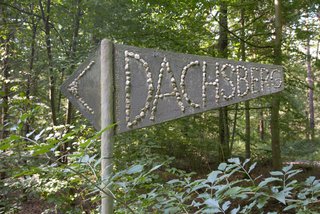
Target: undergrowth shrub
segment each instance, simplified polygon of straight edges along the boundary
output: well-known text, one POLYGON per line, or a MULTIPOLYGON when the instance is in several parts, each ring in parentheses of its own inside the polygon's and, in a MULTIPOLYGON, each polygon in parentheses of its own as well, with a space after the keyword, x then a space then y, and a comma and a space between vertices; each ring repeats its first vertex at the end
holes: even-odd
MULTIPOLYGON (((125 153, 126 157, 122 160, 115 161, 114 174, 106 181, 100 181, 100 157, 96 155, 99 147, 98 138, 101 132, 91 137, 76 137, 85 134, 90 135, 84 126, 67 133, 63 127, 55 127, 59 130, 45 130, 26 137, 15 135, 11 136, 0 144, 0 149, 8 151, 6 156, 0 164, 2 172, 6 172, 6 177, 0 181, 0 213, 14 213, 21 209, 21 203, 31 195, 39 199, 41 203, 45 202, 50 205, 42 213, 99 213, 101 184, 106 184, 115 201, 115 213, 232 213, 319 213, 320 209, 316 206, 320 203, 320 180, 312 176, 303 181, 297 181, 294 177, 302 171, 294 169, 292 165, 286 166, 280 171, 272 171, 268 177, 255 176, 256 163, 251 163, 248 159, 242 162, 237 158, 228 159, 228 163, 222 163, 205 178, 200 178, 194 173, 188 173, 182 170, 172 167, 173 158, 150 152, 155 148, 155 144, 137 145, 137 152, 133 152, 133 157, 129 157, 130 153, 125 153), (58 149, 66 145, 65 155, 58 149), (66 157, 69 162, 62 162, 66 157)), ((119 147, 119 157, 123 156, 119 147)))
POLYGON ((115 175, 114 178, 117 178, 115 191, 122 191, 127 205, 132 208, 129 210, 118 202, 116 212, 119 213, 126 213, 130 211, 136 213, 159 212, 170 213, 229 213, 233 214, 240 213, 316 213, 320 211, 316 206, 320 201, 320 181, 314 177, 310 177, 303 182, 299 182, 293 178, 302 170, 294 169, 292 165, 283 167, 281 171, 274 171, 270 172, 270 177, 261 178, 260 176, 254 178, 251 174, 257 163, 250 164, 249 159, 241 163, 238 158, 228 159, 228 163, 221 163, 217 169, 209 174, 206 178, 200 179, 192 179, 193 173, 188 173, 181 171, 175 175, 178 177, 163 183, 152 182, 156 179, 152 173, 154 170, 159 168, 159 164, 151 169, 143 169, 147 166, 140 165, 136 165, 115 175))

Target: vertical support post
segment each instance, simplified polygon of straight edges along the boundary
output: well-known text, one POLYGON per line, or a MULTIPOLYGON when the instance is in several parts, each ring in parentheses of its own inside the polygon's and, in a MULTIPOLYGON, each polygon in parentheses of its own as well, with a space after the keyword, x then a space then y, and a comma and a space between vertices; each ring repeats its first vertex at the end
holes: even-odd
MULTIPOLYGON (((114 94, 113 61, 113 43, 105 38, 101 43, 101 51, 100 55, 101 67, 101 130, 113 124, 114 122, 114 107, 113 102, 114 94)), ((101 193, 102 200, 101 201, 101 214, 113 214, 113 197, 111 197, 112 194, 110 190, 111 187, 107 188, 106 189, 106 185, 110 176, 112 172, 113 164, 113 153, 114 131, 113 127, 103 132, 101 136, 101 172, 102 188, 106 191, 101 193)))

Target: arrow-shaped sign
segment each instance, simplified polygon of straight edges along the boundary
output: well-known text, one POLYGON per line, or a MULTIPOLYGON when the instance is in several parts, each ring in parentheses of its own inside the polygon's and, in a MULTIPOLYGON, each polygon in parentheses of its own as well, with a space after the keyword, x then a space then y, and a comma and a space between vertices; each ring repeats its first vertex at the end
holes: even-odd
MULTIPOLYGON (((278 66, 243 62, 236 62, 231 60, 185 54, 181 54, 151 49, 146 49, 123 45, 113 44, 107 40, 103 40, 99 49, 87 59, 69 79, 62 84, 62 92, 85 117, 98 129, 109 127, 114 123, 118 124, 115 129, 105 129, 101 136, 101 180, 105 183, 111 174, 113 138, 114 132, 119 133, 156 124, 197 113, 202 112, 281 91, 284 87, 282 67, 278 66)), ((108 188, 101 187, 106 191, 102 192, 101 214, 112 213, 113 199, 108 194, 108 188)))
POLYGON ((80 66, 75 73, 74 73, 62 84, 61 89, 62 92, 81 113, 91 122, 96 129, 100 130, 100 72, 101 68, 100 63, 100 49, 99 49, 94 53, 84 62, 80 66))
MULTIPOLYGON (((175 53, 164 51, 113 44, 113 58, 108 59, 113 62, 114 90, 114 117, 116 125, 116 134, 152 125, 190 115, 214 109, 247 100, 281 91, 284 87, 282 66, 243 62, 238 62, 230 60, 194 55, 175 53)), ((100 48, 81 65, 77 71, 63 84, 62 91, 88 120, 93 124, 96 129, 100 130, 100 107, 101 103, 100 90, 100 75, 101 71, 100 58, 100 48)))

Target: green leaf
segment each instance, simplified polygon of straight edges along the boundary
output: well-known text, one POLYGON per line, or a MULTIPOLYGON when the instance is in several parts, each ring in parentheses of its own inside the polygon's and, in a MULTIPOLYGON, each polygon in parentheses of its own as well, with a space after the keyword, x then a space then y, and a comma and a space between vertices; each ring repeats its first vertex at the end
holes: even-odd
POLYGON ((313 181, 314 182, 316 178, 315 176, 311 176, 307 178, 305 182, 310 185, 312 185, 313 181))
POLYGON ((297 180, 293 180, 286 185, 287 186, 292 186, 298 182, 297 180))
POLYGON ((104 132, 109 129, 110 129, 116 125, 117 124, 113 124, 111 125, 110 125, 99 131, 100 132, 95 133, 95 135, 85 141, 84 143, 80 144, 81 149, 82 148, 86 148, 93 143, 96 142, 96 141, 102 134, 104 132))
POLYGON ((211 208, 220 208, 218 200, 212 198, 208 198, 210 199, 207 199, 204 203, 211 208))
POLYGON ((207 188, 211 187, 207 184, 201 183, 197 185, 192 188, 191 191, 192 192, 199 190, 200 189, 207 188))
POLYGON ((164 210, 164 214, 169 214, 176 213, 181 210, 177 207, 168 207, 170 208, 165 208, 164 210))
POLYGON ((233 209, 233 211, 232 209, 230 214, 237 214, 239 211, 241 207, 238 205, 238 207, 233 209))
POLYGON ((217 179, 218 175, 222 173, 221 171, 215 171, 211 172, 208 176, 207 181, 211 183, 214 183, 217 179))
POLYGON ((283 172, 279 171, 273 171, 269 173, 273 176, 282 176, 285 174, 283 172))
POLYGON ((211 197, 207 192, 205 192, 200 194, 199 194, 197 198, 203 199, 207 199, 211 197))
POLYGON ((258 162, 256 162, 252 164, 249 169, 248 172, 249 173, 254 169, 257 163, 258 162))
POLYGON ((244 166, 248 163, 249 163, 250 159, 246 159, 243 163, 243 167, 244 166))
POLYGON ((211 214, 214 213, 221 213, 221 210, 218 208, 206 208, 203 210, 204 211, 200 213, 204 213, 211 214))
POLYGON ((90 158, 89 155, 85 155, 83 156, 79 159, 80 164, 81 163, 88 163, 90 158))
POLYGON ((267 202, 269 198, 268 196, 262 196, 260 197, 259 197, 257 201, 258 203, 257 202, 257 207, 260 209, 264 207, 267 202))
POLYGON ((191 204, 193 207, 199 208, 202 204, 203 203, 198 202, 193 200, 191 204))
POLYGON ((226 201, 222 206, 222 210, 225 211, 230 207, 231 203, 230 201, 226 201))
POLYGON ((286 173, 290 170, 291 170, 293 166, 291 163, 290 165, 283 167, 282 170, 285 174, 286 173))
POLYGON ((150 169, 148 173, 152 172, 158 169, 163 165, 161 164, 155 166, 151 169, 150 169))
POLYGON ((13 144, 10 142, 6 143, 2 143, 4 144, 0 143, 3 145, 0 145, 0 150, 6 150, 13 144))
POLYGON ((132 167, 128 169, 127 174, 132 174, 141 172, 143 169, 144 168, 143 165, 136 165, 132 166, 132 167))
POLYGON ((94 164, 94 168, 96 168, 101 162, 101 158, 99 158, 94 164))
POLYGON ((37 130, 34 130, 26 134, 27 139, 28 138, 37 130))
POLYGON ((166 183, 171 185, 172 184, 178 183, 182 183, 183 182, 178 179, 174 179, 169 181, 166 183))
POLYGON ((27 113, 23 114, 22 114, 20 118, 21 120, 21 121, 25 122, 26 120, 29 116, 29 114, 25 114, 27 113))
POLYGON ((240 163, 241 163, 239 158, 232 158, 228 159, 228 162, 233 163, 240 165, 240 163))
POLYGON ((285 200, 286 194, 284 190, 279 192, 278 192, 274 194, 274 198, 275 198, 279 201, 284 204, 286 204, 286 198, 285 200))
MULTIPOLYGON (((39 155, 44 154, 51 151, 52 148, 54 148, 54 143, 52 143, 45 145, 41 145, 33 147, 34 151, 32 154, 32 156, 36 156, 39 155)), ((31 149, 32 151, 32 148, 31 149)))
POLYGON ((232 198, 233 198, 239 194, 241 192, 242 188, 237 186, 233 187, 227 190, 224 194, 224 195, 229 196, 232 198))
POLYGON ((40 139, 45 130, 44 128, 43 130, 41 130, 39 134, 35 136, 34 140, 37 141, 40 139))
POLYGON ((17 178, 23 176, 36 174, 42 171, 40 168, 36 167, 33 167, 29 169, 13 175, 15 176, 13 177, 17 178))
POLYGON ((258 186, 260 187, 264 187, 265 186, 269 183, 276 181, 283 181, 279 178, 271 177, 267 178, 263 181, 261 182, 260 182, 258 186))
POLYGON ((10 135, 9 140, 14 141, 20 140, 22 138, 18 135, 10 135))
POLYGON ((218 170, 224 171, 227 166, 227 163, 220 163, 218 167, 218 170))
POLYGON ((292 177, 301 172, 303 171, 301 170, 295 170, 291 171, 287 173, 288 175, 287 179, 288 179, 292 177))
POLYGON ((299 206, 297 204, 294 204, 290 205, 284 208, 283 211, 286 211, 297 208, 299 206))

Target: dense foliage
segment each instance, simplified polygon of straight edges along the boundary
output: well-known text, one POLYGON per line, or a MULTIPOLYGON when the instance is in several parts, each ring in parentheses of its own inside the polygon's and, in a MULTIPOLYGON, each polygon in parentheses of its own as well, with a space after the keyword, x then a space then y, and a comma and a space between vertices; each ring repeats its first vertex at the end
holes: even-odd
POLYGON ((0 213, 99 213, 101 183, 100 174, 100 132, 96 132, 59 92, 60 85, 97 46, 104 37, 118 43, 180 52, 264 63, 283 64, 287 86, 280 95, 279 125, 282 159, 287 162, 298 161, 304 164, 303 171, 290 165, 272 172, 270 164, 275 149, 271 145, 272 138, 270 130, 272 113, 273 97, 269 96, 230 106, 226 109, 226 116, 223 121, 217 110, 116 136, 114 155, 114 173, 109 179, 108 184, 115 201, 115 212, 120 213, 253 213, 267 212, 319 213, 320 184, 315 162, 319 160, 319 102, 318 89, 320 25, 319 4, 316 0, 300 0, 278 1, 281 7, 281 33, 276 27, 276 5, 273 1, 233 0, 160 0, 156 1, 116 0, 1 0, 0 5, 0 79, 1 85, 0 98, 0 213), (226 128, 224 141, 221 140, 221 126, 226 128), (276 53, 276 41, 280 41, 280 52, 276 53))

